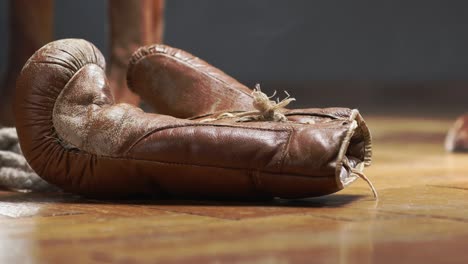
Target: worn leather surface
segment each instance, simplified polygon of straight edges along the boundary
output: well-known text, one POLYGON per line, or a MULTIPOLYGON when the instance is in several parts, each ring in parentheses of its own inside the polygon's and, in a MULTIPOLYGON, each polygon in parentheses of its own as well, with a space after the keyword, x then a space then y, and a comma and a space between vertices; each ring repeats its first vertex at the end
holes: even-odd
POLYGON ((131 57, 127 74, 128 87, 146 101, 156 112, 182 118, 186 118, 220 111, 253 110, 251 90, 208 63, 184 51, 159 44, 154 44, 147 46, 141 47, 131 57))
POLYGON ((452 127, 449 131, 446 138, 445 145, 447 151, 456 152, 468 152, 468 114, 466 114, 461 116, 457 119, 452 127))
POLYGON ((239 123, 231 118, 208 122, 147 113, 134 106, 126 104, 115 104, 106 79, 104 58, 94 45, 84 40, 66 39, 50 43, 39 50, 28 60, 18 79, 14 106, 18 134, 23 153, 31 166, 42 178, 70 192, 99 197, 125 197, 133 195, 148 195, 170 197, 249 198, 267 198, 272 197, 299 198, 323 195, 336 192, 357 178, 341 164, 345 158, 354 167, 362 171, 367 154, 368 139, 364 136, 368 131, 357 112, 352 110, 350 120, 330 118, 328 122, 305 124, 294 122, 255 122, 239 123), (346 155, 340 156, 340 150, 346 155))

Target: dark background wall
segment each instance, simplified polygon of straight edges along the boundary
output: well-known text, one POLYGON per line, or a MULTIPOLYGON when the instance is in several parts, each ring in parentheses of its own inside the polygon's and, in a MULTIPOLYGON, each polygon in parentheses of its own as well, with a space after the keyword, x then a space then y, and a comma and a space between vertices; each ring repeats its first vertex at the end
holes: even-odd
MULTIPOLYGON (((402 92, 411 97, 423 93, 446 94, 442 91, 448 86, 456 86, 457 95, 467 97, 465 81, 438 81, 426 90, 428 80, 468 80, 468 1, 420 0, 398 0, 386 1, 364 0, 325 0, 321 1, 299 0, 236 0, 168 0, 166 4, 166 22, 165 43, 185 49, 210 62, 251 85, 257 81, 278 86, 284 85, 300 94, 318 96, 317 89, 324 86, 337 92, 368 87, 360 92, 370 94, 365 99, 380 99, 387 101, 389 95, 395 97, 395 101, 404 101, 402 92)), ((106 16, 107 2, 103 0, 56 0, 55 21, 56 38, 79 37, 93 41, 106 55, 108 51, 106 16)), ((7 52, 7 0, 0 0, 0 52, 1 70, 5 69, 7 52)), ((455 98, 457 103, 467 107, 466 99, 455 98)), ((451 96, 438 99, 451 105, 451 96)), ((330 103, 342 103, 331 99, 330 103)))

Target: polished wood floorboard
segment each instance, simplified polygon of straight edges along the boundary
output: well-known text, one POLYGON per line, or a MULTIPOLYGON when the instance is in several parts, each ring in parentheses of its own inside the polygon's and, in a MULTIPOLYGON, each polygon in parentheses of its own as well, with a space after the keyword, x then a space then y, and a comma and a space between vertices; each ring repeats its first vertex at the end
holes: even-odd
POLYGON ((374 163, 365 171, 379 192, 380 198, 376 202, 364 181, 356 182, 346 189, 333 195, 296 201, 278 200, 258 203, 199 201, 97 201, 59 193, 34 193, 0 192, 0 263, 468 263, 468 154, 450 154, 443 151, 443 138, 452 121, 448 119, 372 117, 367 119, 374 137, 374 163))

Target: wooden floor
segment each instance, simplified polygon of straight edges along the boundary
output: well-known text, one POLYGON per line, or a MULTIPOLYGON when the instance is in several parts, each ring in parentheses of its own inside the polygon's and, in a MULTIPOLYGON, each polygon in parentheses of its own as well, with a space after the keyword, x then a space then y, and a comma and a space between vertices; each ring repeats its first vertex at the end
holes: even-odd
POLYGON ((468 263, 468 154, 446 154, 441 143, 452 120, 425 120, 421 118, 373 118, 367 119, 374 136, 374 164, 365 171, 379 191, 380 199, 375 202, 367 185, 361 181, 336 194, 319 198, 296 201, 279 200, 267 203, 227 203, 203 201, 159 201, 119 202, 86 200, 72 195, 0 192, 0 263, 468 263))

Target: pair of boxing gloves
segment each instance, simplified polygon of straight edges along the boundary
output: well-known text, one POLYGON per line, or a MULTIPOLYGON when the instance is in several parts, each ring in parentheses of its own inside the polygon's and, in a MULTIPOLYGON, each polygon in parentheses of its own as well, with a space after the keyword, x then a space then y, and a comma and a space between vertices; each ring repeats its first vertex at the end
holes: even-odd
POLYGON ((259 100, 266 97, 258 91, 253 91, 204 61, 181 50, 158 44, 140 48, 130 59, 127 75, 129 88, 155 109, 158 114, 146 113, 136 106, 125 104, 115 104, 106 78, 104 57, 93 44, 81 39, 64 39, 47 44, 36 52, 26 63, 18 79, 14 106, 16 126, 22 150, 28 162, 40 177, 66 191, 95 197, 118 198, 140 195, 159 197, 250 199, 279 197, 284 198, 301 198, 325 195, 339 191, 363 175, 362 170, 371 162, 371 139, 369 130, 358 111, 345 108, 305 109, 286 109, 272 101, 265 101, 272 109, 262 109, 259 100))

